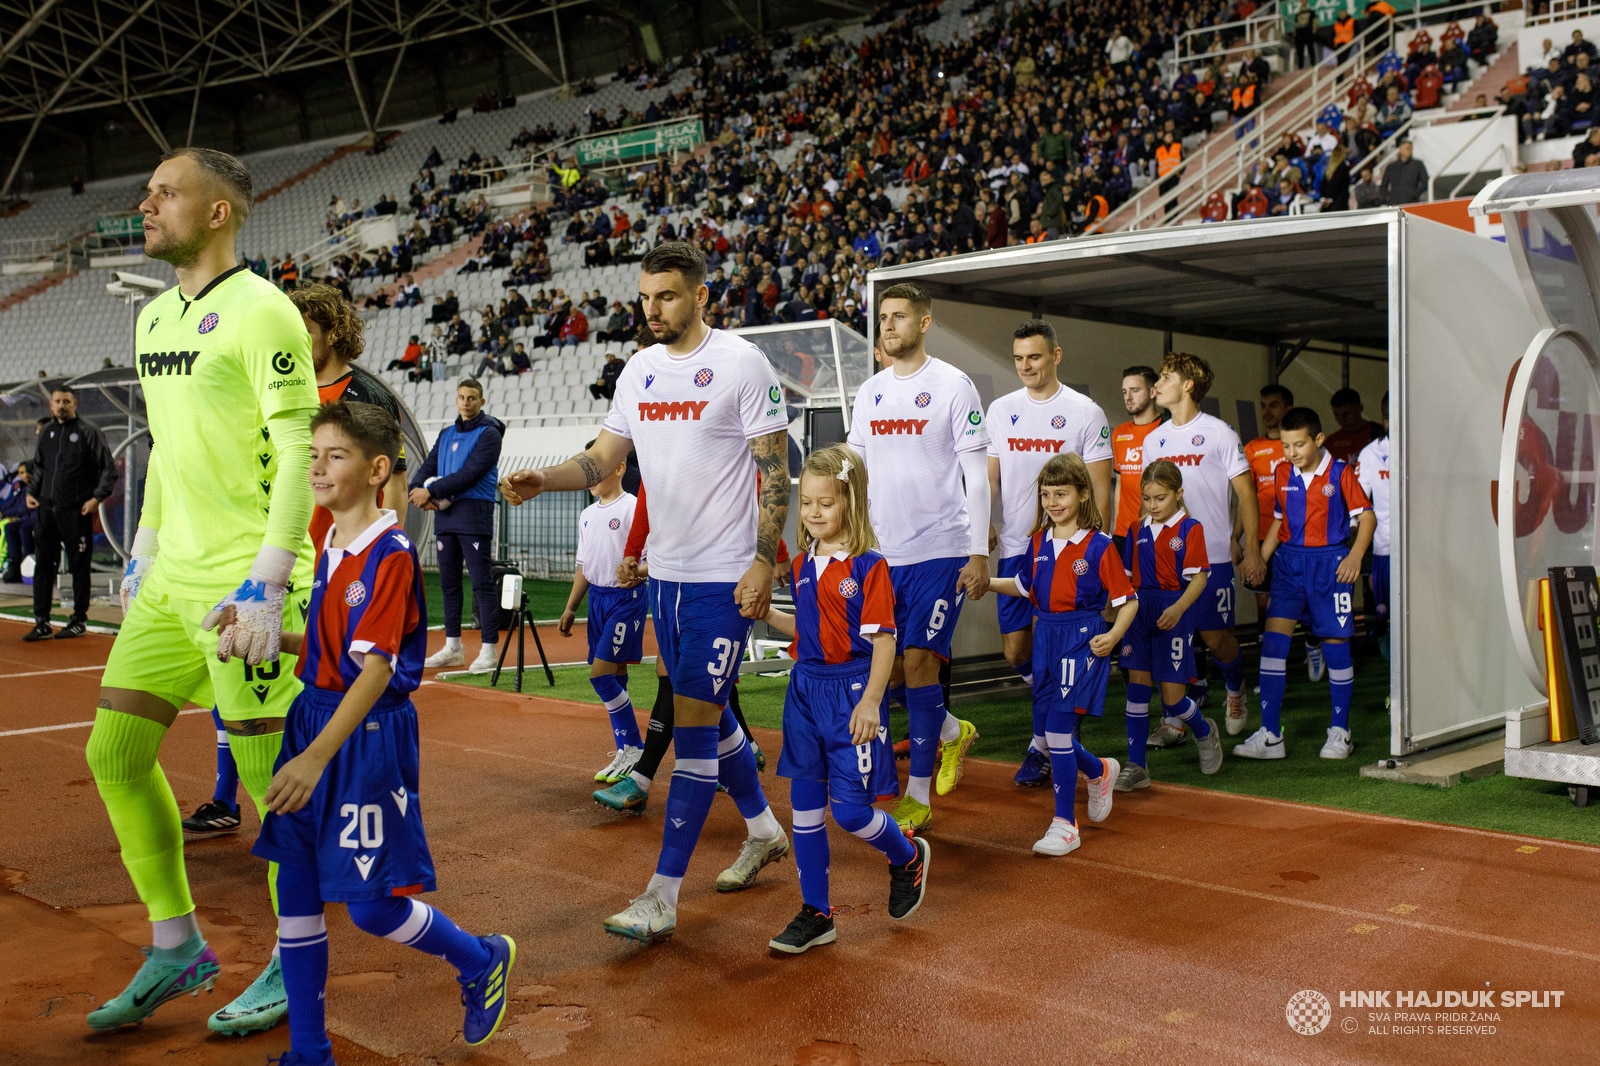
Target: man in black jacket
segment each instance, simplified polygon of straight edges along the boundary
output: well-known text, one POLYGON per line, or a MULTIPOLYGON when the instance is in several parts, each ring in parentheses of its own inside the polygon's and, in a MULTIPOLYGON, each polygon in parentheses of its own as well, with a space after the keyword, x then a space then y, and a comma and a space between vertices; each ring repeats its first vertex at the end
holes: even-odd
POLYGON ((24 636, 25 641, 79 637, 85 633, 89 603, 93 514, 114 489, 118 476, 113 458, 101 431, 77 418, 75 392, 65 383, 57 385, 51 392, 52 421, 39 434, 31 470, 27 506, 38 511, 34 587, 35 626, 24 636), (59 562, 64 547, 72 579, 74 607, 67 626, 59 632, 53 632, 49 621, 59 562))

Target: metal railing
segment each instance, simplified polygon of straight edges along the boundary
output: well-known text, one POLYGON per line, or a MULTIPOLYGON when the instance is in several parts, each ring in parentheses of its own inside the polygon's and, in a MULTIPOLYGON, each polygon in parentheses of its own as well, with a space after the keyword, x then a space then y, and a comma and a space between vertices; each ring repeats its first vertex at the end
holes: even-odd
POLYGON ((1279 0, 1269 0, 1247 18, 1213 26, 1208 26, 1186 31, 1177 37, 1174 46, 1175 62, 1180 65, 1201 62, 1216 58, 1231 58, 1250 48, 1281 47, 1284 41, 1279 0), (1211 44, 1220 39, 1231 39, 1233 43, 1213 48, 1211 44))
POLYGON ((1600 13, 1600 0, 1552 0, 1546 12, 1529 15, 1525 21, 1524 26, 1546 25, 1600 13))
POLYGON ((0 241, 0 262, 7 263, 35 262, 56 257, 62 243, 59 234, 52 234, 47 236, 23 238, 16 238, 0 241))
POLYGON ((1317 115, 1331 102, 1340 101, 1354 84, 1366 76, 1379 56, 1393 45, 1392 27, 1385 21, 1371 25, 1348 46, 1350 53, 1337 66, 1320 65, 1298 74, 1271 103, 1210 137, 1173 172, 1180 176, 1178 187, 1166 193, 1159 189, 1164 177, 1151 182, 1109 216, 1104 227, 1105 233, 1179 224, 1198 209, 1213 192, 1226 186, 1239 187, 1253 163, 1286 133, 1297 133, 1312 126, 1317 115))

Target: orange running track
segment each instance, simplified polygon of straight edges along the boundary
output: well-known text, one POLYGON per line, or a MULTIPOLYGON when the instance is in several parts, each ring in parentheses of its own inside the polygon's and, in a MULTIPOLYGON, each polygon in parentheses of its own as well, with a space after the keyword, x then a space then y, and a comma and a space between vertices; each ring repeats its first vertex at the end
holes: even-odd
MULTIPOLYGON (((928 900, 905 924, 886 919, 887 876, 875 852, 834 828, 831 834, 839 942, 798 957, 775 957, 765 946, 800 906, 793 862, 770 866, 748 892, 718 896, 711 881, 736 852, 744 830, 730 801, 718 799, 684 888, 677 938, 653 949, 603 937, 599 922, 644 887, 660 843, 661 795, 644 818, 621 818, 590 803, 590 775, 604 760, 610 735, 598 706, 429 684, 420 691, 426 819, 442 888, 430 899, 467 928, 510 932, 521 945, 506 1028, 481 1050, 461 1043, 458 990, 447 964, 354 931, 338 906, 329 908, 333 975, 326 1007, 343 1065, 457 1063, 1025 1063, 1588 1062, 1600 1015, 1594 988, 1600 933, 1588 905, 1600 849, 1158 785, 1125 797, 1072 857, 1045 861, 1028 851, 1049 820, 1048 793, 1013 788, 1010 766, 974 759, 958 792, 936 800, 928 900), (1486 1032, 1442 1032, 1443 1020, 1372 1022, 1367 1009, 1340 1008, 1340 991, 1562 991, 1560 1007, 1495 1008, 1486 1032), (1327 1031, 1304 1037, 1288 1027, 1284 1006, 1300 990, 1318 990, 1333 1002, 1327 1031), (1434 1025, 1433 1033, 1400 1033, 1399 1024, 1434 1025)), ((268 957, 274 938, 262 864, 249 854, 255 817, 238 836, 190 844, 187 861, 203 927, 225 964, 216 993, 167 1004, 137 1032, 92 1035, 82 1018, 131 976, 148 931, 82 756, 108 637, 21 645, 22 625, 0 625, 0 866, 11 891, 0 894, 0 1064, 252 1064, 287 1048, 285 1029, 237 1041, 208 1037, 204 1017, 242 989, 268 957)), ((214 732, 204 712, 180 716, 165 745, 163 764, 186 813, 211 794, 214 732)), ((788 823, 787 787, 764 775, 778 817, 788 823)), ((780 737, 761 735, 771 759, 780 737)))

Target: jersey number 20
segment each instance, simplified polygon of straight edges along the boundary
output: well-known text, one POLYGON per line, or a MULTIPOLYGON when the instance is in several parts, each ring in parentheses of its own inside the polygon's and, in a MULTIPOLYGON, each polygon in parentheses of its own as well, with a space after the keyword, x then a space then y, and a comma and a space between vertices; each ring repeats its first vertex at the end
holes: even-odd
POLYGON ((370 849, 382 847, 384 840, 382 807, 374 804, 362 805, 347 803, 340 807, 340 817, 348 819, 339 837, 339 845, 344 848, 355 849, 365 848, 370 849))

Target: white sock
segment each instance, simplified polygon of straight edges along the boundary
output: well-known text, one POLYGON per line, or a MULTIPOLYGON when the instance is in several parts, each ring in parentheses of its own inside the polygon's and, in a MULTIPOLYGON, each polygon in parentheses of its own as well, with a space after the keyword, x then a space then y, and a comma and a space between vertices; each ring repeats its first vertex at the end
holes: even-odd
POLYGON ((630 771, 630 776, 641 791, 647 794, 650 791, 652 779, 636 771, 630 771))
POLYGON ((769 805, 756 817, 746 819, 748 833, 751 838, 769 841, 777 838, 784 834, 769 805))
POLYGON ((647 891, 654 889, 667 905, 675 910, 677 906, 679 893, 682 881, 682 877, 670 877, 654 873, 647 885, 647 891))
POLYGON ((1187 727, 1181 719, 1170 716, 1163 716, 1163 723, 1173 726, 1173 728, 1181 730, 1187 727))
POLYGON ((152 922, 152 943, 154 948, 170 950, 180 947, 192 937, 200 934, 195 912, 191 911, 187 914, 172 918, 152 922))
POLYGON ((960 720, 947 710, 940 731, 940 743, 950 743, 959 739, 961 732, 960 720))
POLYGON ((460 636, 452 637, 446 636, 445 648, 449 650, 458 651, 462 650, 462 642, 460 636))
POLYGON ((1049 756, 1048 746, 1043 735, 1035 734, 1032 739, 1031 748, 1040 753, 1049 756))
POLYGON ((908 776, 906 795, 925 805, 930 804, 930 794, 931 776, 925 777, 908 776))

